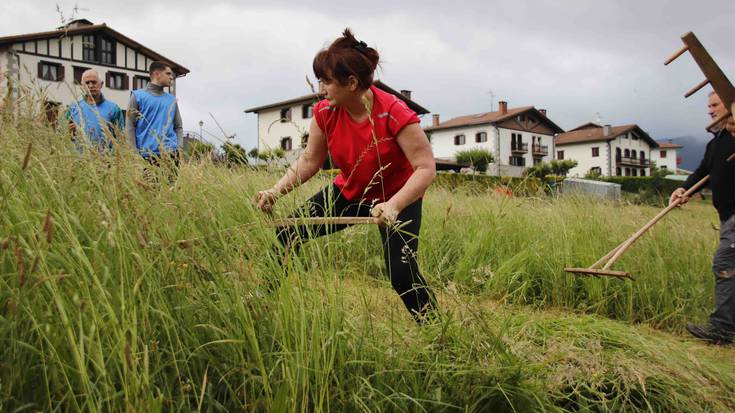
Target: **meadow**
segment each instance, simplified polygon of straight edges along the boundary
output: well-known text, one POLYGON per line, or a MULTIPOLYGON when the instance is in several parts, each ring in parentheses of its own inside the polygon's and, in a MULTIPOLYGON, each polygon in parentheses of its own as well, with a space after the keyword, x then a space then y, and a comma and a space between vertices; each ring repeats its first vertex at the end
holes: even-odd
MULTIPOLYGON (((436 186, 426 194, 418 263, 440 301, 441 319, 419 328, 409 317, 385 276, 378 233, 372 226, 359 226, 309 243, 283 267, 274 252, 275 236, 267 217, 253 208, 252 195, 273 184, 281 171, 216 166, 205 160, 185 160, 175 183, 168 184, 165 167, 146 176, 144 162, 122 148, 110 155, 74 150, 68 133, 36 118, 7 111, 0 112, 0 292, 0 411, 124 411, 425 412, 446 411, 469 412, 726 412, 735 410, 735 350, 694 342, 682 330, 687 321, 703 322, 712 306, 713 277, 708 266, 718 238, 716 213, 709 203, 695 202, 673 212, 637 243, 614 267, 632 272, 635 281, 581 277, 563 272, 564 266, 586 267, 636 230, 658 211, 656 207, 539 194, 523 197, 436 186), (263 287, 271 277, 283 277, 281 287, 269 294, 263 287)), ((279 201, 274 216, 283 217, 330 180, 324 174, 279 201)))

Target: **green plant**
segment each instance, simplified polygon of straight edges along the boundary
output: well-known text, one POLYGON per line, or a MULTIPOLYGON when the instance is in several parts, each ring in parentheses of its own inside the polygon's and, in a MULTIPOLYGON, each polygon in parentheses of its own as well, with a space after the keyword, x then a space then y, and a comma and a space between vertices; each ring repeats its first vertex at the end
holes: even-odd
POLYGON ((471 149, 459 151, 454 155, 458 163, 463 164, 471 165, 478 171, 483 172, 487 171, 488 164, 494 162, 494 156, 490 151, 479 148, 475 148, 471 149))

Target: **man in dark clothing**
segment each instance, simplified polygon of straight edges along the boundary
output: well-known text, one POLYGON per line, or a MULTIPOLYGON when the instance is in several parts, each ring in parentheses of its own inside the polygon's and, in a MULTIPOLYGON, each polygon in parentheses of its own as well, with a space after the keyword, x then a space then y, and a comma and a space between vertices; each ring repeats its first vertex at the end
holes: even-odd
MULTIPOLYGON (((726 159, 735 152, 735 124, 732 117, 715 126, 716 131, 713 139, 708 142, 704 157, 694 173, 690 175, 682 187, 675 190, 670 196, 670 204, 679 199, 683 205, 688 199, 683 194, 706 175, 710 176, 708 184, 712 192, 713 204, 718 212, 721 223, 720 228, 720 244, 714 255, 712 268, 715 278, 715 307, 709 318, 709 323, 702 325, 687 324, 687 329, 694 337, 717 344, 731 344, 735 336, 735 161, 727 162, 726 159)), ((712 92, 709 97, 708 108, 709 115, 714 119, 726 114, 728 110, 716 93, 712 92)))

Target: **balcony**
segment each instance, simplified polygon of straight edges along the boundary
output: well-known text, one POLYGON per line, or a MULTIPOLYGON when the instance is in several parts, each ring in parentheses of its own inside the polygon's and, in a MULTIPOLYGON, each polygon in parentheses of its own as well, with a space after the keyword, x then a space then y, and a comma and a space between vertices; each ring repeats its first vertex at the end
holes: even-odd
POLYGON ((651 167, 651 162, 649 159, 641 158, 619 157, 616 157, 616 163, 620 165, 632 166, 647 167, 651 167))
POLYGON ((528 153, 528 143, 523 143, 513 144, 512 142, 511 147, 511 152, 514 153, 521 153, 523 154, 528 153))
POLYGON ((547 156, 549 152, 548 151, 548 145, 543 145, 535 144, 533 145, 532 146, 532 155, 535 156, 547 156))

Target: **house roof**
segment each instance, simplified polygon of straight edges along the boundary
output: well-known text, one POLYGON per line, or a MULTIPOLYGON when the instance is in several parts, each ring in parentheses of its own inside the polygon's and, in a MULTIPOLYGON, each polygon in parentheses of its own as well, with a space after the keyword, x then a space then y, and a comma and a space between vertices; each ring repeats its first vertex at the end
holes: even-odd
POLYGON ((565 133, 558 134, 555 138, 555 145, 560 145, 591 142, 612 140, 623 134, 633 131, 639 136, 646 141, 653 147, 659 147, 659 143, 650 137, 645 131, 635 124, 616 126, 611 126, 608 134, 605 134, 605 128, 592 122, 579 126, 565 133))
POLYGON ((84 19, 79 19, 67 25, 51 31, 31 33, 11 36, 0 37, 0 46, 20 42, 58 38, 83 34, 104 33, 133 49, 149 56, 156 60, 164 62, 170 66, 178 76, 184 76, 191 71, 187 68, 167 58, 109 27, 104 23, 95 25, 84 19))
POLYGON ((456 117, 440 123, 435 126, 431 126, 424 128, 426 132, 474 125, 498 123, 512 118, 520 114, 533 113, 540 118, 557 133, 564 132, 561 128, 532 106, 526 106, 515 108, 509 108, 505 114, 498 111, 475 114, 456 117))
POLYGON ((682 145, 674 144, 673 142, 663 141, 657 141, 658 144, 660 148, 665 149, 676 149, 683 148, 683 146, 682 145))
MULTIPOLYGON (((244 110, 245 113, 257 113, 266 110, 280 107, 284 107, 299 103, 308 103, 318 101, 322 97, 317 93, 313 93, 298 97, 251 108, 244 110)), ((406 103, 406 105, 419 115, 430 113, 430 111, 387 85, 378 79, 373 85, 386 92, 394 95, 406 103)))

